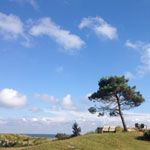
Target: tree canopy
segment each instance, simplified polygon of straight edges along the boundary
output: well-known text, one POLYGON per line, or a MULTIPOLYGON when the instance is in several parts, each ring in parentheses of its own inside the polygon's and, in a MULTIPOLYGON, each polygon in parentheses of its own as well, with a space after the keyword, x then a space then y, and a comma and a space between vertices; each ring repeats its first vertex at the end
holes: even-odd
POLYGON ((99 87, 98 90, 89 96, 89 100, 94 101, 92 102, 96 103, 94 107, 90 107, 89 110, 92 114, 93 113, 99 112, 99 116, 104 115, 104 113, 108 112, 110 116, 115 116, 119 115, 121 118, 124 129, 124 131, 127 131, 127 128, 124 120, 122 111, 124 110, 128 110, 132 108, 137 107, 142 103, 144 102, 144 98, 140 92, 136 90, 136 86, 129 86, 128 83, 129 80, 124 77, 126 76, 109 76, 111 77, 107 77, 101 78, 98 84, 99 87), (100 102, 100 106, 99 104, 100 102))

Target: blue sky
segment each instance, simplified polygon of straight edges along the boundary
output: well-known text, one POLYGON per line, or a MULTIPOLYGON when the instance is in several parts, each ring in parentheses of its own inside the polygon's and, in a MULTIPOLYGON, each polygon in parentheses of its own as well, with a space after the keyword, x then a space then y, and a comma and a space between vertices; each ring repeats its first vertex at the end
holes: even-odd
MULTIPOLYGON (((94 105, 87 100, 87 95, 97 90, 97 84, 99 79, 104 76, 117 75, 124 75, 130 79, 130 85, 137 85, 137 89, 141 91, 145 98, 145 103, 138 108, 131 110, 132 118, 128 121, 129 125, 137 121, 150 121, 150 112, 149 107, 150 103, 149 86, 150 81, 149 77, 150 73, 150 41, 149 37, 150 31, 150 22, 149 18, 150 14, 150 2, 146 0, 139 1, 135 0, 129 1, 118 0, 114 1, 102 0, 57 0, 53 1, 45 0, 0 0, 0 66, 1 70, 0 79, 0 104, 1 110, 0 127, 0 132, 14 132, 53 133, 66 131, 70 133, 72 124, 76 119, 81 126, 85 126, 85 131, 94 129, 98 124, 105 124, 106 117, 100 119, 88 113, 88 107, 94 105), (58 125, 63 124, 63 128, 58 125), (56 126, 55 130, 52 126, 56 126)), ((119 118, 108 118, 107 120, 114 123, 119 122, 119 118)))

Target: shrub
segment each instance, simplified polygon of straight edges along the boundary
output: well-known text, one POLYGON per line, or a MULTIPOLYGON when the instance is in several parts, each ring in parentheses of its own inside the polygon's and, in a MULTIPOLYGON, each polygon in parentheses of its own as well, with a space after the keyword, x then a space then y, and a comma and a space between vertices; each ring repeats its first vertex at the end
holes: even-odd
POLYGON ((16 145, 16 142, 14 141, 4 140, 0 140, 0 147, 12 147, 16 145))
POLYGON ((150 140, 150 130, 146 130, 148 131, 145 131, 143 136, 144 140, 150 140))
POLYGON ((70 138, 64 133, 57 133, 55 137, 56 138, 59 140, 62 140, 70 138))

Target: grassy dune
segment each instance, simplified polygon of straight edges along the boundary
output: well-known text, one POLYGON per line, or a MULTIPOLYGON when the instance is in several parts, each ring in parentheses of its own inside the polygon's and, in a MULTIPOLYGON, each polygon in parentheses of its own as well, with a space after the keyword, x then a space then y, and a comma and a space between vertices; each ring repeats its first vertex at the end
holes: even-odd
MULTIPOLYGON (((150 143, 149 141, 145 141, 139 140, 136 138, 142 134, 138 133, 117 133, 99 134, 91 134, 78 137, 65 140, 57 141, 50 141, 49 143, 31 147, 21 148, 14 148, 10 150, 21 150, 19 149, 26 150, 150 150, 150 143)), ((0 150, 2 150, 1 148, 0 150)))
POLYGON ((23 149, 26 150, 150 150, 150 142, 146 141, 137 140, 137 137, 141 136, 141 134, 137 132, 135 133, 117 133, 99 134, 91 134, 78 137, 66 140, 58 141, 52 141, 46 144, 41 145, 33 147, 28 147, 23 149))

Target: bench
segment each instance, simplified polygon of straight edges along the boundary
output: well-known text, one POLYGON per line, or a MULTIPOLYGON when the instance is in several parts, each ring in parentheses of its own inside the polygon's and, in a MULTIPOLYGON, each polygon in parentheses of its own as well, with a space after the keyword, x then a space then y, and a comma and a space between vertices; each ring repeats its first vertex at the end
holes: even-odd
POLYGON ((109 128, 109 132, 116 132, 116 127, 114 126, 110 126, 109 128))
POLYGON ((116 130, 116 127, 114 126, 105 126, 101 128, 101 133, 110 132, 114 132, 115 134, 116 130))
POLYGON ((102 128, 102 132, 109 132, 109 126, 105 126, 102 128))

